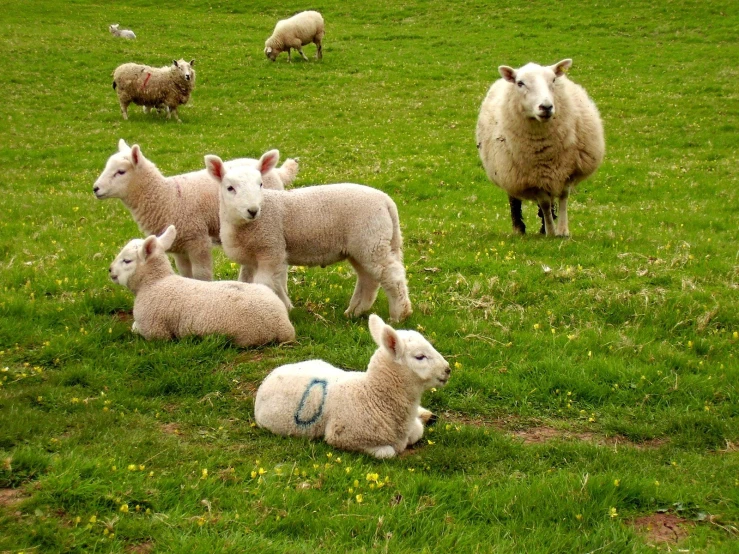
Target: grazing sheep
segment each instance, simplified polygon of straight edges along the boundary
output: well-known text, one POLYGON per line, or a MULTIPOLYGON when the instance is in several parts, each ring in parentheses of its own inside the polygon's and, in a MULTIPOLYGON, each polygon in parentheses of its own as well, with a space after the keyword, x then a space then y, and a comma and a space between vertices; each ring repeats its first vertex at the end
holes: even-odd
POLYGON ((508 193, 513 230, 521 234, 526 233, 521 208, 521 200, 532 200, 538 203, 543 220, 542 230, 546 235, 569 236, 567 200, 572 187, 595 172, 604 157, 605 145, 602 125, 598 111, 582 87, 569 80, 565 74, 573 60, 566 59, 545 68, 532 62, 518 69, 500 65, 499 70, 502 77, 492 85, 481 107, 476 132, 477 144, 483 165, 490 180, 508 193), (555 230, 552 213, 554 199, 559 199, 559 216, 555 230))
POLYGON ((158 68, 132 63, 121 64, 115 71, 113 75, 113 88, 117 93, 124 121, 128 119, 127 107, 131 102, 144 107, 145 112, 150 108, 167 108, 167 118, 174 114, 176 121, 181 122, 177 110, 179 105, 185 104, 189 101, 195 82, 194 59, 189 62, 182 60, 174 60, 172 65, 158 68))
POLYGON ((109 26, 110 33, 114 36, 129 39, 135 39, 136 37, 135 33, 131 30, 123 29, 119 29, 119 24, 113 24, 109 26))
MULTIPOLYGON (((93 191, 97 199, 120 198, 132 214, 142 233, 146 235, 161 233, 169 225, 176 225, 179 234, 172 247, 177 267, 182 276, 203 280, 212 280, 211 251, 213 241, 219 242, 219 185, 209 175, 206 169, 166 178, 153 163, 144 157, 138 145, 131 148, 120 138, 118 152, 110 156, 105 168, 94 184, 93 191)), ((272 171, 264 178, 264 187, 282 189, 293 181, 298 171, 298 163, 288 158, 280 168, 272 171)), ((257 160, 243 158, 226 162, 227 167, 256 164, 257 160)))
POLYGON ((255 346, 275 341, 285 342, 294 340, 295 333, 284 305, 268 287, 232 281, 204 282, 185 278, 174 274, 166 252, 175 240, 176 230, 171 224, 159 238, 153 235, 144 239, 134 239, 124 247, 109 268, 110 279, 130 289, 135 294, 133 331, 139 333, 147 340, 179 338, 192 335, 203 336, 211 334, 228 335, 238 346, 255 346))
POLYGON ((257 165, 227 168, 217 156, 205 156, 206 168, 221 185, 220 207, 221 241, 226 255, 242 265, 239 280, 268 284, 289 308, 293 308, 287 293, 287 265, 325 266, 348 259, 359 276, 346 316, 358 315, 371 308, 381 284, 387 295, 391 320, 402 320, 412 313, 402 259, 402 239, 396 205, 388 195, 376 189, 356 184, 338 184, 308 187, 289 191, 262 190, 263 178, 274 166, 279 158, 278 150, 271 150, 263 155, 257 165))
POLYGON ((274 62, 281 52, 287 50, 289 63, 291 59, 291 48, 296 49, 304 60, 308 60, 301 47, 312 42, 317 46, 316 59, 322 59, 322 40, 324 36, 324 21, 320 13, 313 11, 303 11, 287 19, 278 21, 272 34, 265 42, 265 55, 274 62))
POLYGON ((370 360, 366 372, 346 372, 321 360, 311 360, 278 367, 267 376, 258 389, 255 401, 255 420, 259 426, 281 435, 317 438, 323 436, 328 444, 341 449, 363 452, 379 458, 391 458, 422 438, 424 421, 432 414, 420 406, 422 393, 429 388, 443 386, 450 376, 450 365, 425 338, 415 331, 395 330, 373 314, 369 318, 370 333, 378 347, 370 360))

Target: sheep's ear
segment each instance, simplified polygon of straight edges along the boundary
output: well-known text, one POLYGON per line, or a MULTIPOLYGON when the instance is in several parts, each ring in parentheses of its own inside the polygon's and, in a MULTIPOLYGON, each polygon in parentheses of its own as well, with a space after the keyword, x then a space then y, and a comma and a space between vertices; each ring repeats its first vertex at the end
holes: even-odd
POLYGON ((173 64, 175 67, 179 67, 177 60, 174 60, 173 58, 173 64))
POLYGON ((263 174, 275 168, 275 167, 279 161, 279 157, 280 155, 278 150, 274 149, 263 154, 259 161, 258 166, 258 170, 263 174))
POLYGON ((127 144, 123 138, 120 138, 118 144, 119 152, 127 152, 131 149, 130 148, 127 144))
POLYGON ((499 66, 498 70, 503 79, 511 83, 515 83, 516 77, 516 70, 508 66, 499 66))
POLYGON ((134 165, 134 166, 138 165, 143 157, 139 146, 138 145, 134 145, 131 149, 130 154, 131 152, 131 159, 134 165))
POLYGON ((272 52, 272 48, 270 47, 266 47, 265 49, 265 53, 268 54, 272 52))
POLYGON ((226 171, 222 159, 215 155, 206 155, 204 159, 205 159, 206 168, 209 174, 220 183, 222 182, 226 171))
POLYGON ((551 67, 557 77, 561 77, 563 75, 569 70, 573 63, 572 59, 565 59, 549 67, 551 67))
POLYGON ((176 235, 176 229, 174 225, 167 226, 167 228, 158 239, 160 245, 165 252, 169 250, 174 242, 176 235))
POLYGON ((379 347, 384 348, 391 353, 396 360, 400 358, 402 354, 402 349, 403 345, 395 330, 391 327, 383 322, 381 318, 374 314, 370 314, 369 323, 370 332, 374 340, 379 347))
POLYGON ((192 59, 190 62, 190 66, 193 67, 194 67, 195 61, 195 59, 192 59))
POLYGON ((140 253, 140 257, 145 261, 149 259, 155 252, 158 244, 156 235, 151 235, 145 239, 141 247, 140 253))

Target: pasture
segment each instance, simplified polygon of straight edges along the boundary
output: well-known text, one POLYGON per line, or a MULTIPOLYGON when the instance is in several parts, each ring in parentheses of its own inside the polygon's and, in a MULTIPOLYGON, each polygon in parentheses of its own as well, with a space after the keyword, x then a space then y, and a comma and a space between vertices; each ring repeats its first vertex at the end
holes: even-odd
MULTIPOLYGON (((499 0, 336 1, 293 5, 264 2, 42 0, 27 2, 0 0, 1 90, 0 131, 0 552, 601 552, 739 552, 739 173, 739 82, 736 5, 727 1, 504 2, 499 0), (323 443, 273 436, 253 423, 253 394, 264 376, 277 365, 317 357, 346 369, 363 370, 374 349, 365 318, 343 317, 355 283, 350 265, 290 269, 289 283, 297 341, 289 345, 240 350, 223 337, 151 343, 131 333, 133 296, 107 278, 108 265, 127 241, 141 234, 120 200, 96 201, 91 187, 120 138, 137 145, 167 176, 203 168, 203 156, 258 157, 270 147, 301 161, 295 186, 353 181, 385 190, 399 206, 413 316, 397 327, 417 329, 452 363, 448 386, 426 393, 423 404, 440 416, 418 445, 399 458, 383 461, 332 449, 323 443), (486 179, 474 143, 478 109, 500 65, 551 64, 568 57, 575 61, 568 76, 586 88, 604 118, 607 149, 604 165, 570 197, 570 240, 540 237, 534 205, 523 205, 529 235, 512 235, 506 195, 486 179), (132 105, 124 122, 110 80, 116 65, 130 61, 163 67, 174 59, 196 59, 197 80, 191 102, 180 108, 181 125, 132 105), (281 57, 272 64, 261 51, 277 20, 303 9, 318 9, 327 21, 323 61, 281 57), (112 22, 136 32, 132 42, 109 35, 112 22)), ((238 269, 217 250, 216 279, 235 279, 238 269)), ((387 319, 387 302, 382 292, 373 309, 387 319)))

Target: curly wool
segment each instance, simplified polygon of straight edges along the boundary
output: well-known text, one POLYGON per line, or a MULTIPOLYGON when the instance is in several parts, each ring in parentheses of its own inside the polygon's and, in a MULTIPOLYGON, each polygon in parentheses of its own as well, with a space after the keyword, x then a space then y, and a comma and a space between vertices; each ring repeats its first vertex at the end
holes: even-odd
POLYGON ((287 19, 278 21, 272 34, 265 42, 265 53, 273 60, 283 51, 288 50, 288 60, 290 60, 290 48, 297 49, 303 58, 307 59, 302 50, 302 46, 312 43, 317 45, 317 58, 322 59, 322 40, 325 35, 323 18, 319 12, 313 11, 303 11, 287 19))

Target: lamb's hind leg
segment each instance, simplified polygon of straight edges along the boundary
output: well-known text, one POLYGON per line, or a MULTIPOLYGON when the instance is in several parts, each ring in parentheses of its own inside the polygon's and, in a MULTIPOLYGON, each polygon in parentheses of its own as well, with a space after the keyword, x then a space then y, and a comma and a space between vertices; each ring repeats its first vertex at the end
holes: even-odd
POLYGON ((179 273, 181 276, 191 278, 193 275, 192 269, 192 265, 189 256, 185 253, 173 253, 175 263, 179 273))
POLYGON ((213 277, 212 270, 212 256, 210 243, 195 250, 190 253, 190 258, 192 265, 192 277, 195 279, 205 281, 211 281, 213 277))
POLYGON ((390 445, 384 445, 386 446, 375 447, 371 447, 364 449, 366 453, 380 459, 390 458, 394 457, 396 453, 394 447, 390 445))
POLYGON ((539 206, 541 210, 544 222, 544 227, 546 236, 551 236, 555 235, 555 226, 553 217, 552 212, 552 206, 551 199, 548 197, 539 199, 539 206))
POLYGON ((357 316, 369 310, 376 298, 380 283, 375 279, 359 264, 350 258, 350 262, 357 273, 357 280, 354 292, 348 308, 344 314, 348 317, 357 316))
POLYGON ((559 199, 558 212, 558 217, 556 229, 556 236, 569 237, 567 206, 569 193, 569 189, 565 189, 562 195, 559 199))
POLYGON ((389 262, 382 270, 380 282, 387 295, 389 304, 389 315, 391 321, 401 321, 411 315, 412 309, 407 287, 405 270, 403 264, 400 260, 396 259, 389 262))
POLYGON ((520 199, 509 196, 509 203, 512 223, 513 231, 516 233, 523 235, 526 231, 526 227, 523 220, 522 211, 522 202, 520 199))
POLYGON ((316 58, 320 60, 321 58, 322 60, 322 39, 317 39, 316 38, 315 43, 317 47, 316 58))

